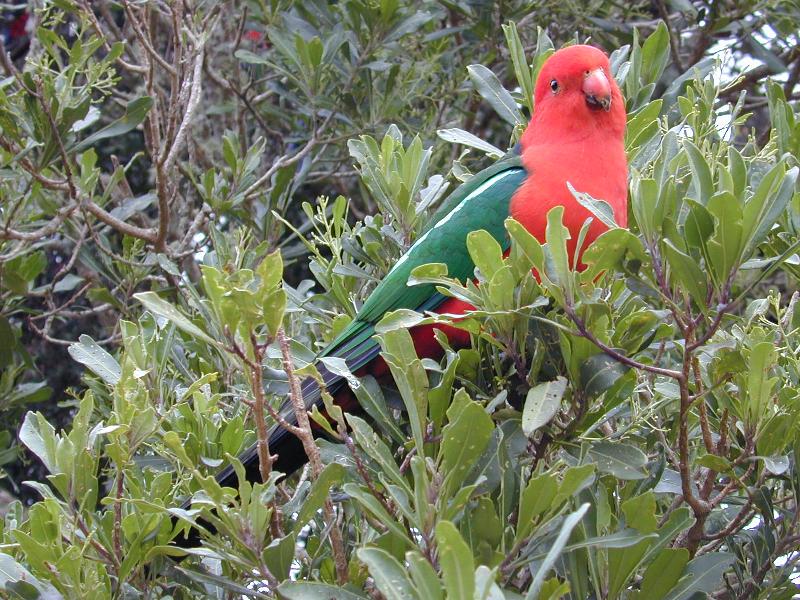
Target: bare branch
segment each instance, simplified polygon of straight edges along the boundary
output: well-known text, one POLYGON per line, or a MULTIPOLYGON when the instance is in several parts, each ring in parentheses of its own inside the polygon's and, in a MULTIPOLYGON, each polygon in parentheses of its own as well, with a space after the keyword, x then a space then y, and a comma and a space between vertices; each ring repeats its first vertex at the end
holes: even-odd
POLYGON ((128 0, 123 0, 123 6, 129 22, 139 41, 154 61, 171 75, 176 75, 176 71, 173 65, 169 63, 153 48, 151 41, 142 29, 142 25, 138 17, 132 9, 128 0))

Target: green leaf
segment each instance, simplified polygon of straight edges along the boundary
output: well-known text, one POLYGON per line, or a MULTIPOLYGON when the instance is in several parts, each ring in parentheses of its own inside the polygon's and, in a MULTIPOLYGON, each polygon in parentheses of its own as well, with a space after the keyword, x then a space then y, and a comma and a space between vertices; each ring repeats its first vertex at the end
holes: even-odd
POLYGON ((634 175, 630 184, 631 207, 635 222, 641 232, 647 240, 654 240, 657 232, 661 229, 663 217, 663 206, 659 207, 659 184, 653 179, 647 179, 634 175))
POLYGON ((279 539, 273 539, 270 543, 264 550, 262 554, 262 559, 269 569, 272 574, 276 576, 279 580, 289 577, 290 571, 295 555, 297 539, 297 534, 294 532, 279 539))
POLYGON ((474 600, 505 600, 506 597, 495 581, 497 572, 497 568, 491 569, 484 565, 479 565, 475 571, 474 578, 475 583, 474 600))
POLYGON ((474 575, 475 566, 471 550, 462 537, 455 525, 448 521, 440 521, 435 527, 435 536, 439 552, 439 559, 446 590, 449 598, 469 599, 473 598, 475 586, 474 575))
POLYGON ((467 66, 469 75, 478 92, 495 110, 502 119, 512 125, 524 125, 525 121, 510 93, 504 88, 495 74, 485 66, 477 64, 467 66))
POLYGON ((404 568, 394 557, 383 549, 377 548, 364 547, 357 550, 358 559, 366 564, 378 588, 387 600, 422 600, 413 591, 413 585, 404 568))
POLYGON ((782 160, 774 166, 763 178, 752 197, 745 205, 742 221, 743 225, 744 255, 748 256, 764 238, 787 207, 793 196, 800 170, 796 165, 785 172, 785 165, 782 160))
MULTIPOLYGON (((714 231, 714 220, 712 215, 706 207, 699 203, 691 199, 687 199, 686 202, 689 209, 686 218, 684 230, 684 237, 682 241, 685 245, 688 251, 695 250, 699 250, 708 265, 710 263, 708 249, 708 241, 714 231)), ((717 273, 711 273, 712 276, 717 273)))
POLYGON ((536 477, 532 477, 522 492, 519 501, 519 513, 517 525, 516 541, 526 537, 532 531, 536 519, 550 511, 553 506, 553 502, 558 492, 558 483, 552 474, 546 473, 536 477))
POLYGON ((353 483, 345 483, 342 489, 345 493, 352 498, 365 509, 371 513, 393 533, 400 539, 408 540, 409 547, 413 543, 408 539, 407 533, 403 528, 397 518, 387 512, 381 503, 369 492, 353 483))
POLYGON ((513 242, 512 248, 517 249, 527 260, 529 264, 526 270, 535 267, 541 271, 544 264, 544 252, 541 243, 517 221, 512 218, 508 218, 505 222, 505 226, 513 242))
POLYGON ((788 471, 791 465, 789 457, 784 455, 785 456, 767 456, 753 457, 763 460, 766 469, 771 473, 775 475, 781 475, 788 471))
POLYGON ((602 199, 596 199, 587 193, 578 191, 574 188, 570 182, 567 182, 567 187, 577 202, 585 208, 609 229, 613 229, 619 227, 615 219, 613 209, 609 203, 602 199))
POLYGON ((732 145, 728 147, 728 161, 727 170, 730 175, 733 189, 728 190, 741 199, 743 195, 747 184, 747 166, 740 152, 732 145))
POLYGON ((588 457, 596 463, 599 471, 608 473, 622 480, 632 480, 643 479, 647 476, 643 469, 647 463, 647 457, 638 447, 622 443, 601 441, 592 445, 588 452, 588 457))
POLYGON ((23 256, 18 256, 10 260, 4 264, 1 281, 3 286, 20 295, 24 295, 29 292, 35 280, 44 270, 47 266, 47 258, 44 252, 37 251, 23 256))
POLYGON ((308 49, 311 67, 318 68, 320 65, 323 57, 324 47, 322 42, 319 37, 315 36, 308 42, 308 49))
POLYGON ((482 455, 489 443, 494 427, 491 419, 481 405, 470 399, 466 391, 460 389, 455 395, 450 408, 447 413, 450 421, 443 429, 440 450, 441 472, 445 474, 445 485, 447 489, 455 490, 459 488, 478 458, 482 455))
MULTIPOLYGON (((49 583, 40 581, 36 578, 23 566, 6 553, 0 553, 0 590, 14 591, 19 598, 37 598, 41 600, 60 600, 64 597, 49 583), (25 595, 22 595, 24 589, 17 584, 24 584, 25 595)), ((11 598, 16 597, 12 594, 11 598)))
MULTIPOLYGON (((461 359, 461 355, 447 350, 446 355, 446 365, 437 383, 429 390, 429 417, 437 434, 440 432, 445 418, 447 409, 451 403, 453 395, 453 385, 456 379, 456 375, 461 359)), ((435 334, 443 336, 445 335, 439 331, 435 334)), ((405 440, 401 435, 400 441, 405 440)))
POLYGON ((133 295, 138 300, 149 310, 155 314, 166 319, 185 332, 209 344, 216 346, 218 343, 205 333, 178 310, 175 306, 161 298, 156 292, 141 292, 133 295))
POLYGON ((685 149, 692 175, 692 196, 696 201, 705 206, 713 194, 714 190, 713 182, 709 165, 699 148, 694 143, 687 139, 683 139, 683 144, 685 149))
POLYGON ((260 279, 260 287, 266 290, 271 290, 276 287, 281 283, 283 275, 283 262, 281 252, 276 250, 265 257, 259 264, 255 271, 260 279))
POLYGON ((557 496, 553 502, 554 506, 564 502, 571 498, 590 485, 595 479, 595 464, 585 464, 578 466, 569 468, 564 473, 563 478, 559 487, 557 496))
POLYGON ((675 102, 678 95, 687 83, 695 78, 701 79, 707 76, 715 65, 717 60, 715 56, 706 56, 669 83, 667 90, 662 95, 666 106, 672 106, 675 102))
POLYGON ((580 508, 566 517, 563 522, 556 538, 552 544, 547 554, 538 566, 525 598, 527 600, 535 600, 538 596, 547 575, 559 557, 562 553, 573 530, 582 519, 590 507, 590 503, 583 503, 580 508))
POLYGON ((280 599, 291 600, 330 600, 335 598, 337 600, 366 600, 367 596, 356 594, 339 586, 316 582, 302 581, 283 581, 277 589, 280 599))
POLYGON ((269 61, 264 57, 258 55, 248 50, 244 49, 239 49, 234 53, 234 57, 244 63, 249 64, 253 64, 270 65, 269 61))
POLYGON ((629 499, 623 502, 621 506, 625 519, 626 525, 647 536, 647 538, 636 544, 627 548, 610 550, 608 554, 608 561, 610 574, 609 581, 609 595, 616 596, 626 587, 638 568, 647 552, 656 542, 653 538, 660 537, 656 532, 658 526, 655 495, 651 490, 644 494, 629 499))
POLYGON ((424 430, 428 409, 428 378, 422 363, 417 356, 411 334, 405 329, 395 329, 379 335, 379 341, 383 350, 383 356, 390 368, 405 405, 415 442, 418 448, 422 449, 424 442, 424 430))
MULTIPOLYGON (((537 600, 561 600, 567 596, 571 590, 570 581, 562 581, 557 577, 552 577, 544 582, 537 600)), ((505 598, 510 600, 508 593, 505 598)))
POLYGON ((658 118, 660 114, 663 103, 662 99, 657 99, 650 102, 630 116, 625 135, 625 142, 629 155, 629 164, 635 164, 635 158, 639 153, 659 132, 659 127, 658 118))
POLYGON ((40 459, 51 474, 58 473, 58 469, 56 453, 57 449, 57 437, 54 429, 40 413, 34 413, 29 411, 26 414, 18 434, 19 440, 35 455, 40 459))
POLYGON ((710 263, 716 272, 718 280, 722 282, 726 281, 734 269, 739 267, 743 258, 742 254, 743 246, 743 206, 736 196, 729 192, 721 192, 713 196, 709 201, 707 206, 708 212, 712 214, 716 222, 714 234, 708 241, 707 248, 710 263))
POLYGON ((655 555, 664 547, 669 544, 682 532, 687 529, 693 524, 694 520, 689 508, 684 506, 672 512, 669 517, 666 523, 659 528, 658 532, 659 538, 658 542, 650 547, 643 557, 643 562, 647 562, 654 559, 655 555))
POLYGON ((189 569, 179 566, 175 566, 177 570, 188 578, 210 588, 224 590, 239 595, 247 597, 253 597, 266 600, 272 598, 272 596, 243 585, 224 576, 214 574, 208 571, 202 571, 189 569))
POLYGON ((417 550, 406 552, 405 558, 410 575, 420 598, 427 600, 444 600, 444 594, 441 583, 436 573, 428 560, 417 550))
POLYGON ((17 341, 12 327, 8 320, 5 316, 0 315, 0 369, 4 369, 10 365, 13 359, 13 351, 17 345, 17 341))
POLYGON ((81 334, 78 342, 72 344, 68 347, 68 351, 71 357, 76 361, 84 365, 110 385, 114 386, 119 382, 121 375, 121 368, 119 364, 112 355, 100 346, 89 335, 81 334))
POLYGON ((597 397, 612 387, 630 368, 604 353, 591 356, 580 365, 580 373, 582 386, 586 394, 591 398, 597 397))
POLYGON ((641 240, 627 229, 617 228, 603 232, 584 252, 581 259, 588 267, 583 276, 584 280, 592 280, 604 271, 619 272, 624 272, 629 264, 642 265, 649 262, 649 258, 644 249, 641 240))
POLYGON ((390 413, 380 386, 375 378, 370 375, 360 378, 359 385, 353 387, 352 389, 359 404, 376 424, 386 433, 392 436, 397 443, 404 443, 405 437, 390 413))
POLYGON ((415 267, 410 274, 408 280, 408 285, 415 285, 432 282, 439 283, 448 276, 448 266, 444 263, 429 263, 415 267))
POLYGON ((426 317, 422 314, 416 311, 409 309, 399 309, 389 312, 384 315, 375 327, 375 332, 381 334, 400 329, 406 330, 420 324, 426 317))
POLYGON ((696 557, 687 564, 686 574, 667 596, 665 600, 690 600, 696 594, 709 594, 717 589, 724 573, 734 562, 735 556, 726 552, 715 552, 696 557))
POLYGON ((646 83, 657 83, 669 60, 669 33, 666 25, 663 21, 659 21, 657 27, 644 42, 641 49, 642 65, 641 76, 646 83))
POLYGON ((481 229, 469 232, 467 236, 467 246, 469 253, 475 264, 485 279, 492 279, 496 272, 503 268, 503 264, 502 249, 499 243, 486 231, 481 229))
POLYGON ((644 573, 639 597, 643 600, 662 600, 673 589, 680 579, 689 560, 689 552, 684 548, 675 549, 666 548, 661 550, 654 560, 647 568, 644 573))
POLYGON ((750 352, 749 367, 747 374, 747 409, 744 417, 752 424, 757 423, 771 404, 772 392, 778 380, 777 376, 770 378, 769 374, 776 361, 776 349, 772 342, 762 342, 755 345, 750 352))
POLYGON ((497 547, 502 538, 504 526, 500 521, 494 505, 491 499, 485 496, 481 496, 475 500, 475 505, 472 511, 467 515, 468 531, 464 521, 462 521, 462 528, 465 532, 465 536, 470 539, 472 547, 475 547, 477 543, 484 541, 493 548, 497 547))
POLYGON ((656 501, 654 493, 651 490, 641 495, 631 498, 623 502, 621 506, 627 525, 634 528, 643 533, 652 533, 658 528, 658 524, 656 516, 656 501))
POLYGON ((143 122, 147 114, 153 105, 153 99, 146 96, 130 101, 127 105, 125 114, 123 116, 85 138, 74 146, 71 150, 77 153, 85 150, 99 141, 110 138, 121 136, 136 128, 139 124, 143 122))
POLYGON ((701 456, 695 461, 697 465, 711 469, 719 473, 724 473, 730 471, 732 467, 731 463, 724 457, 711 454, 706 454, 701 456))
POLYGON ((295 525, 296 528, 302 528, 310 521, 316 511, 320 509, 327 498, 332 486, 340 484, 343 480, 347 470, 340 464, 336 463, 329 463, 314 481, 308 494, 305 498, 296 520, 295 525))
POLYGON ((270 335, 274 337, 282 325, 287 303, 287 295, 285 289, 277 289, 266 297, 262 304, 263 321, 270 335))
POLYGON ((459 144, 477 149, 483 152, 488 156, 499 159, 505 154, 503 151, 491 144, 464 130, 457 128, 450 128, 437 130, 437 136, 444 140, 452 143, 459 144))
POLYGON ((29 404, 46 401, 50 398, 53 391, 44 380, 40 382, 28 382, 16 384, 11 394, 5 398, 9 404, 29 404))
POLYGON ((563 223, 564 206, 556 206, 548 211, 546 231, 547 249, 551 260, 546 271, 548 277, 563 291, 566 301, 571 302, 573 297, 573 285, 567 248, 567 241, 571 238, 569 230, 563 223))
POLYGON ((539 384, 528 391, 524 405, 522 419, 522 429, 526 436, 531 437, 533 433, 546 424, 558 413, 567 384, 567 379, 559 376, 555 381, 539 384))
POLYGON ((506 40, 516 79, 522 91, 523 102, 530 113, 533 109, 533 105, 534 83, 530 67, 525 56, 524 46, 518 33, 516 25, 512 20, 506 25, 502 25, 506 40))
POLYGON ((354 438, 359 447, 371 457, 380 467, 383 474, 388 477, 396 484, 402 487, 407 494, 411 495, 412 491, 409 487, 394 459, 390 449, 365 421, 349 413, 346 418, 352 430, 354 438))
POLYGON ((696 304, 701 307, 705 307, 705 301, 707 294, 707 276, 700 268, 695 259, 689 256, 680 250, 668 239, 664 239, 663 247, 675 284, 682 286, 682 290, 689 298, 694 299, 696 304))
POLYGON ((637 544, 643 541, 656 538, 658 534, 643 534, 631 528, 626 528, 608 535, 590 538, 577 543, 571 544, 564 549, 565 552, 571 552, 577 549, 586 548, 600 549, 604 548, 617 549, 626 548, 637 544))

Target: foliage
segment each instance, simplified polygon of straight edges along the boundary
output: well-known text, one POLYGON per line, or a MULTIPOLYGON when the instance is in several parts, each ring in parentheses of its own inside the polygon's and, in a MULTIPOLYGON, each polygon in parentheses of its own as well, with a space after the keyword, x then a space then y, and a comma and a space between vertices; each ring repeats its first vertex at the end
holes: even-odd
POLYGON ((797 11, 790 3, 631 3, 624 10, 601 3, 508 3, 499 15, 490 3, 312 2, 92 2, 63 0, 43 3, 25 64, 3 63, 7 76, 0 84, 0 278, 0 409, 11 424, 28 404, 46 400, 54 345, 68 346, 70 364, 88 368, 70 400, 0 432, 0 464, 22 481, 14 437, 42 464, 46 474, 26 483, 38 500, 8 504, 0 530, 0 596, 12 598, 156 597, 405 598, 791 598, 796 592, 798 549, 800 314, 797 249, 800 226, 797 11), (318 376, 314 355, 345 327, 375 284, 430 224, 428 216, 455 186, 516 142, 532 106, 531 91, 539 66, 552 49, 570 41, 575 28, 607 47, 630 113, 626 141, 630 165, 630 230, 617 228, 604 202, 575 190, 576 199, 612 228, 583 251, 582 265, 569 262, 568 237, 560 207, 549 212, 547 240, 536 240, 511 218, 505 223, 512 249, 507 256, 485 231, 469 235, 476 281, 458 282, 435 264, 415 269, 411 284, 431 283, 478 308, 464 320, 399 311, 385 317, 377 334, 395 385, 351 373, 336 360, 323 363, 346 376, 365 411, 344 415, 324 393, 327 411, 309 414, 322 435, 313 443, 306 412, 293 406, 310 464, 303 473, 280 481, 267 451, 260 456, 261 481, 222 488, 213 476, 264 435, 301 378, 318 376), (443 321, 471 332, 471 349, 446 349, 441 362, 416 357, 407 327, 443 321), (185 550, 176 545, 193 527, 202 544, 185 550), (739 79, 742 54, 761 62, 739 79), (729 55, 714 54, 720 40, 731 43, 729 55))

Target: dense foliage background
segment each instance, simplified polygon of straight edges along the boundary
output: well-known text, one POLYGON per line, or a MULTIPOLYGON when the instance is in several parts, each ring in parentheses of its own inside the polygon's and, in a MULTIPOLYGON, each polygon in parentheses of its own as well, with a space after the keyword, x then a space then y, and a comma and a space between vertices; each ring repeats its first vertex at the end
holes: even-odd
POLYGON ((265 1, 34 0, 4 5, 0 98, 0 598, 175 597, 583 599, 793 598, 800 555, 800 428, 800 307, 798 295, 800 36, 800 8, 792 0, 587 2, 265 1), (306 470, 284 481, 221 489, 212 475, 257 438, 257 428, 300 378, 314 374, 313 357, 353 316, 376 282, 417 237, 448 192, 515 144, 530 113, 536 70, 554 47, 587 40, 608 50, 629 111, 630 231, 613 227, 602 201, 580 196, 613 229, 585 250, 586 271, 568 263, 560 210, 552 210, 546 246, 509 221, 510 256, 480 231, 469 238, 480 286, 460 284, 434 265, 414 273, 480 308, 460 325, 472 332, 473 349, 446 352, 441 364, 415 358, 406 328, 424 317, 398 312, 382 322, 379 336, 397 388, 352 376, 340 362, 325 363, 348 377, 366 411, 359 416, 311 415, 328 433, 306 470), (213 525, 198 548, 183 551, 170 543, 199 518, 213 525))

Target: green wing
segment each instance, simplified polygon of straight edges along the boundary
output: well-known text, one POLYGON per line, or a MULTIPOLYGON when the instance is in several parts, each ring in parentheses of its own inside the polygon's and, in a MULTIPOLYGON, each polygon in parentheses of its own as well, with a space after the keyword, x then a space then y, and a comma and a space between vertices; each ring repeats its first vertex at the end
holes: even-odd
POLYGON ((454 191, 434 216, 423 234, 399 260, 366 300, 356 318, 320 355, 347 358, 353 370, 366 363, 357 358, 373 354, 367 351, 369 346, 377 346, 377 342, 371 340, 375 325, 387 312, 402 308, 431 310, 444 299, 431 284, 407 286, 408 278, 415 267, 434 262, 447 264, 449 276, 465 280, 473 275, 474 265, 466 248, 466 239, 469 232, 483 228, 505 247, 506 241, 504 222, 509 214, 509 204, 513 195, 527 177, 519 155, 509 155, 473 177, 454 191))
MULTIPOLYGON (((321 353, 320 357, 337 357, 345 359, 350 369, 356 370, 377 356, 380 348, 373 337, 374 326, 386 312, 401 308, 420 310, 432 310, 446 298, 438 293, 433 285, 408 286, 407 281, 412 270, 418 266, 433 262, 447 263, 449 275, 465 280, 473 275, 474 265, 465 246, 468 232, 480 229, 486 230, 506 248, 507 244, 504 228, 504 222, 509 213, 509 201, 527 176, 518 156, 512 155, 504 158, 472 178, 453 192, 434 216, 423 234, 398 262, 370 295, 352 323, 321 353)), ((285 448, 285 441, 292 438, 284 428, 275 424, 270 433, 269 447, 291 463, 302 450, 285 448)), ((240 454, 239 459, 248 469, 248 478, 259 479, 257 449, 254 443, 249 449, 240 454)), ((302 385, 302 395, 307 406, 320 405, 320 387, 313 378, 307 378, 302 385)), ((330 371, 322 364, 317 365, 329 393, 344 384, 342 377, 330 371)), ((215 477, 225 485, 233 485, 235 473, 230 464, 215 477)), ((294 411, 288 401, 279 409, 285 419, 294 423, 294 411)))

